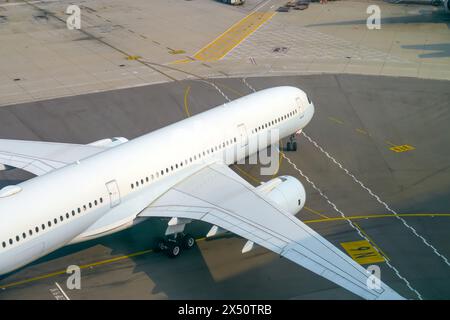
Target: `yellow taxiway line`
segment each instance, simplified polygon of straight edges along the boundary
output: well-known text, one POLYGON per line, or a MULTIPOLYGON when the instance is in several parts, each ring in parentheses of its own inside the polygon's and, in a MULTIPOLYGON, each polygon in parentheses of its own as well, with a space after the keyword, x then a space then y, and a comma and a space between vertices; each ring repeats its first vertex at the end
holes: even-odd
MULTIPOLYGON (((113 263, 154 252, 152 249, 149 249, 109 259, 103 260, 80 266, 80 269, 85 269, 97 266, 105 265, 113 263)), ((45 279, 53 277, 60 275, 66 274, 66 270, 62 270, 55 272, 46 274, 10 283, 2 285, 0 285, 0 289, 5 289, 36 281, 45 279)), ((412 214, 398 214, 398 216, 407 217, 450 217, 450 213, 416 213, 412 214)), ((382 214, 376 215, 371 215, 351 216, 346 218, 352 220, 361 219, 384 218, 392 217, 396 216, 393 214, 382 214)), ((341 217, 337 218, 327 218, 312 220, 308 220, 302 221, 307 224, 329 222, 345 220, 344 218, 341 217)), ((386 258, 388 258, 375 243, 371 241, 386 258)), ((199 241, 203 241, 207 238, 203 237, 195 240, 199 241)))
POLYGON ((218 37, 194 54, 194 59, 202 61, 215 61, 219 60, 253 33, 266 22, 272 18, 275 14, 275 12, 256 11, 248 15, 233 25, 218 37))

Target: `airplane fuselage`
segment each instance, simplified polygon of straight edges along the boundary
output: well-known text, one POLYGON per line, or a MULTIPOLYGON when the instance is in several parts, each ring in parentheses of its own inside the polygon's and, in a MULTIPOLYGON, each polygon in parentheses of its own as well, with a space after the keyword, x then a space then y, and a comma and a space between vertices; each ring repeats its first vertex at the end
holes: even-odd
POLYGON ((266 138, 268 132, 277 129, 281 140, 306 126, 313 116, 314 106, 302 90, 291 87, 278 87, 260 91, 183 120, 43 175, 18 184, 19 191, 12 195, 0 198, 0 274, 11 272, 51 252, 68 244, 88 240, 116 232, 133 225, 137 216, 145 207, 172 187, 207 164, 218 161, 232 164, 267 147, 271 143, 266 138))

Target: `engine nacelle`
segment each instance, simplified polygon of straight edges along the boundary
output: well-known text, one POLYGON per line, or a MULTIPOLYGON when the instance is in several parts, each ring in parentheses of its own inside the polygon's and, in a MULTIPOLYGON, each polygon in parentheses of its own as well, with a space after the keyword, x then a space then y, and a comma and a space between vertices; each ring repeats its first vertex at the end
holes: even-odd
POLYGON ((291 176, 280 176, 265 183, 257 188, 258 191, 278 205, 279 207, 292 215, 297 214, 303 207, 305 203, 306 199, 306 194, 305 189, 302 183, 297 179, 291 176))
POLYGON ((446 12, 450 12, 450 0, 444 0, 443 2, 444 8, 446 12))
POLYGON ((0 163, 0 171, 8 171, 14 169, 16 168, 6 165, 0 163))

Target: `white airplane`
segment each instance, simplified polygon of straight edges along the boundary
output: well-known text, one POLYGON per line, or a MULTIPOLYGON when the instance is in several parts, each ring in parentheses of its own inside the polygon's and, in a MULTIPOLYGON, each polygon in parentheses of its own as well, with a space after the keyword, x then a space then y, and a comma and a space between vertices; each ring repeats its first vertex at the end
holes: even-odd
POLYGON ((267 138, 258 144, 252 143, 272 130, 278 130, 280 138, 291 136, 306 126, 314 114, 314 105, 302 90, 292 87, 276 87, 254 93, 129 141, 124 138, 105 139, 87 145, 13 140, 0 140, 0 161, 3 171, 15 166, 38 176, 17 185, 6 186, 0 192, 0 274, 6 274, 66 245, 93 239, 125 229, 149 217, 170 218, 165 239, 159 247, 176 257, 183 247, 188 248, 196 243, 192 236, 183 234, 185 225, 193 220, 205 221, 213 225, 207 236, 213 236, 226 230, 248 239, 242 252, 248 252, 257 244, 270 250, 366 299, 404 299, 399 294, 382 282, 378 288, 371 288, 367 283, 372 277, 365 269, 294 216, 305 204, 305 188, 296 178, 289 176, 278 177, 254 188, 227 166, 268 147, 267 138))

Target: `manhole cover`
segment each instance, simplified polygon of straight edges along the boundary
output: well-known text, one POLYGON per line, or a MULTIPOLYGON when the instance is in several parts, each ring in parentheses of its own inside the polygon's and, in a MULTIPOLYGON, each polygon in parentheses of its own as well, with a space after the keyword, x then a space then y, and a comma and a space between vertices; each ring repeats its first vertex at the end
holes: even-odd
POLYGON ((287 53, 288 49, 288 47, 275 47, 272 51, 275 53, 287 53))

